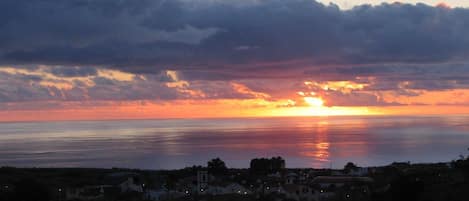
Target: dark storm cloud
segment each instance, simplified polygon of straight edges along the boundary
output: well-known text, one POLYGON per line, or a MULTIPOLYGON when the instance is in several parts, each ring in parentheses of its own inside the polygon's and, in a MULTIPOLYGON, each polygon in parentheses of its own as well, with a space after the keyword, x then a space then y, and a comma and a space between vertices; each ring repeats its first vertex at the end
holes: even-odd
MULTIPOLYGON (((135 72, 152 72, 170 68, 174 70, 208 70, 218 75, 228 68, 234 70, 254 67, 274 73, 293 68, 315 68, 310 66, 335 65, 397 63, 428 63, 461 61, 466 63, 469 50, 469 9, 448 9, 428 6, 423 4, 414 5, 402 4, 385 4, 378 6, 361 6, 345 11, 334 5, 326 6, 315 1, 303 0, 282 1, 278 0, 250 1, 239 3, 219 1, 161 1, 101 0, 97 1, 79 0, 64 1, 58 0, 5 0, 0 3, 0 45, 1 62, 5 64, 48 64, 80 66, 85 65, 103 65, 135 72), (286 61, 296 61, 294 66, 281 63, 286 61)), ((229 74, 225 77, 244 77, 229 74)))
POLYGON ((46 71, 60 78, 54 82, 66 82, 72 89, 61 89, 58 84, 46 85, 38 75, 0 74, 0 102, 39 100, 143 100, 214 99, 221 98, 238 99, 255 98, 263 93, 271 96, 262 98, 271 100, 290 97, 298 91, 305 80, 324 81, 341 81, 346 80, 367 84, 364 89, 345 94, 331 91, 324 95, 330 105, 398 105, 381 100, 377 91, 391 91, 404 96, 417 96, 419 90, 469 89, 469 9, 450 9, 419 4, 384 4, 377 6, 359 6, 349 10, 340 10, 336 5, 326 5, 310 0, 215 1, 209 0, 94 0, 1 0, 0 5, 0 64, 32 71, 38 70, 38 65, 47 65, 46 71), (133 81, 120 81, 98 76, 98 68, 109 68, 135 73, 133 81), (177 71, 179 81, 184 81, 188 85, 168 86, 179 82, 174 77, 167 75, 165 70, 177 71), (82 81, 66 81, 75 77, 92 77, 93 87, 82 81), (252 91, 244 92, 231 85, 233 81, 243 84, 252 91))
POLYGON ((183 100, 222 99, 242 99, 265 98, 269 95, 259 93, 250 89, 242 84, 238 84, 227 81, 196 81, 190 82, 177 80, 178 78, 165 72, 140 76, 133 75, 133 77, 128 79, 120 79, 112 76, 112 72, 102 75, 93 71, 88 69, 84 70, 72 68, 74 71, 66 71, 61 67, 43 67, 36 71, 27 71, 28 75, 21 71, 16 72, 4 71, 0 71, 0 103, 42 101, 130 101, 143 100, 160 101, 183 100), (94 73, 92 76, 90 71, 94 73))
POLYGON ((469 80, 469 64, 386 64, 361 66, 331 67, 323 68, 323 67, 305 72, 311 79, 318 80, 353 80, 360 83, 360 82, 371 85, 366 90, 395 90, 400 89, 399 85, 403 82, 409 82, 406 86, 407 89, 438 90, 453 89, 469 88, 469 83, 466 81, 469 80), (376 78, 373 83, 368 79, 356 79, 359 78, 366 78, 368 77, 372 77, 376 78))
POLYGON ((39 83, 43 79, 39 76, 33 75, 29 75, 17 74, 13 75, 6 73, 0 72, 0 102, 13 102, 18 101, 41 100, 47 100, 52 97, 47 89, 40 86, 35 83, 39 83))
POLYGON ((376 94, 364 93, 353 93, 345 94, 338 92, 328 92, 328 93, 324 95, 326 99, 326 103, 325 104, 329 106, 364 106, 362 105, 371 106, 395 106, 404 105, 396 102, 387 102, 383 100, 380 99, 376 94))

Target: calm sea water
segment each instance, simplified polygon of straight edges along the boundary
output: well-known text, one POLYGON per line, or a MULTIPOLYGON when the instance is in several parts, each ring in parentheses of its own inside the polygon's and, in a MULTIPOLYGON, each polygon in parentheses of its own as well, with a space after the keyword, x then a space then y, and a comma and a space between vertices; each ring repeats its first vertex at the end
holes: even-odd
POLYGON ((469 116, 419 117, 314 117, 280 118, 230 119, 165 120, 97 121, 28 123, 0 123, 0 166, 37 167, 119 167, 153 169, 171 169, 204 164, 211 158, 220 157, 231 167, 248 167, 251 158, 281 156, 286 159, 288 167, 342 167, 346 162, 351 161, 363 166, 385 165, 395 161, 430 162, 450 161, 458 158, 460 154, 468 155, 469 139, 469 116))

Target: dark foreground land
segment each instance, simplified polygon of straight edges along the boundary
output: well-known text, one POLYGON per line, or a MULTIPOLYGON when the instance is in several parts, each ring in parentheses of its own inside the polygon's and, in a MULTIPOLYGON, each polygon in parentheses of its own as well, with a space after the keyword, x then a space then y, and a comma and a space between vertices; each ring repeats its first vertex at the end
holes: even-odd
POLYGON ((421 164, 401 163, 394 163, 387 166, 362 168, 350 163, 340 170, 326 169, 288 169, 284 167, 285 163, 281 157, 269 159, 253 159, 249 169, 228 169, 222 160, 216 159, 209 161, 206 167, 196 166, 179 170, 165 171, 158 171, 127 169, 40 168, 20 168, 4 167, 0 168, 0 201, 59 201, 63 200, 118 201, 169 200, 205 200, 209 201, 226 200, 234 201, 255 200, 293 200, 318 201, 333 200, 388 201, 392 200, 399 201, 411 200, 422 201, 469 201, 469 158, 464 158, 448 163, 421 164))

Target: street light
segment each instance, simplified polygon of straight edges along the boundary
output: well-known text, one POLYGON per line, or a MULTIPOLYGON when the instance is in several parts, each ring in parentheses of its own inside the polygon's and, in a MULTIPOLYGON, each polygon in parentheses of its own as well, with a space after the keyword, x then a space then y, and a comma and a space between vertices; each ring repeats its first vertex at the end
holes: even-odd
POLYGON ((62 189, 60 188, 58 188, 58 192, 59 192, 58 196, 60 201, 62 200, 62 196, 61 195, 62 189))

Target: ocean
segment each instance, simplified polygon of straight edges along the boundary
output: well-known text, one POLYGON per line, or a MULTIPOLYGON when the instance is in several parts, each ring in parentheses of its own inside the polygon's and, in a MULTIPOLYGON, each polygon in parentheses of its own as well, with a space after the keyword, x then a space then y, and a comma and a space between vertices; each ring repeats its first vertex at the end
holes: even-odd
POLYGON ((173 169, 196 165, 203 165, 212 158, 219 157, 226 162, 227 166, 235 168, 247 168, 252 158, 280 156, 284 158, 288 168, 341 168, 349 161, 361 166, 372 166, 385 165, 395 162, 409 161, 414 163, 447 162, 469 154, 469 116, 350 116, 346 117, 307 117, 204 119, 133 120, 101 121, 26 122, 22 123, 0 123, 0 166, 31 167, 83 167, 106 168, 173 169))

